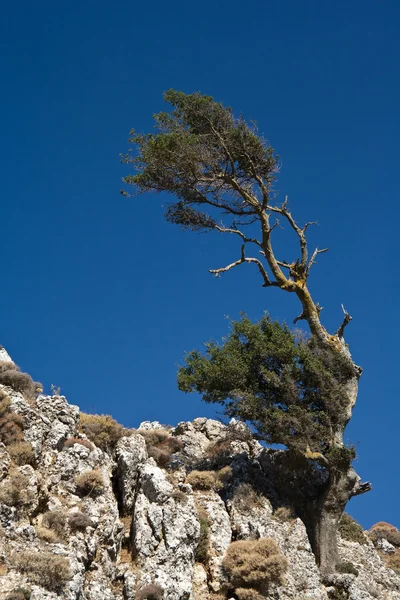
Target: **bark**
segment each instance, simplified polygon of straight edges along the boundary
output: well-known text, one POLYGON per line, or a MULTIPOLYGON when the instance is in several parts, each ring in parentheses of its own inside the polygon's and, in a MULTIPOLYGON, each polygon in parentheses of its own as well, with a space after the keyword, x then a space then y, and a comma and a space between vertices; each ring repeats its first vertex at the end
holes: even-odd
POLYGON ((308 516, 308 531, 311 545, 318 564, 320 568, 322 576, 328 575, 335 570, 335 568, 339 561, 337 538, 338 526, 339 521, 349 500, 354 494, 359 478, 353 468, 350 468, 346 471, 332 470, 325 488, 320 496, 313 505, 308 516))

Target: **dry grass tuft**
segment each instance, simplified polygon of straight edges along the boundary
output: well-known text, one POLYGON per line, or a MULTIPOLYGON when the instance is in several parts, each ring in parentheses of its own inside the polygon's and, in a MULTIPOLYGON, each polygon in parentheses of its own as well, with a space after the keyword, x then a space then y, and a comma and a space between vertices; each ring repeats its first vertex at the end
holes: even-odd
POLYGON ((18 466, 27 465, 36 466, 36 457, 31 443, 26 441, 19 441, 21 442, 16 442, 7 447, 7 449, 13 462, 18 466))
POLYGON ((216 489, 218 486, 217 476, 215 471, 204 471, 192 470, 187 476, 185 482, 191 485, 194 489, 201 490, 209 490, 216 489))
POLYGON ((55 510, 47 512, 43 515, 42 521, 43 525, 49 529, 53 530, 60 538, 64 538, 66 527, 67 521, 67 517, 66 513, 62 510, 55 510))
POLYGON ((0 503, 3 503, 9 506, 13 506, 20 508, 30 503, 30 500, 28 492, 28 479, 22 473, 15 473, 4 480, 0 486, 0 503))
POLYGON ((70 580, 71 574, 69 561, 63 557, 55 555, 49 552, 34 552, 26 550, 13 555, 13 563, 16 568, 27 576, 31 581, 52 591, 59 591, 66 582, 70 580))
POLYGON ((85 447, 90 450, 93 450, 93 444, 89 441, 85 439, 81 438, 72 437, 67 439, 64 443, 63 447, 65 448, 69 448, 77 444, 81 445, 85 447))
POLYGON ((78 495, 83 496, 89 496, 96 497, 100 495, 104 492, 105 488, 105 484, 103 476, 101 472, 97 470, 90 471, 86 471, 75 478, 76 489, 78 495))
POLYGON ((31 591, 20 587, 18 587, 9 594, 5 599, 6 600, 29 600, 31 596, 31 591))
POLYGON ((132 434, 132 430, 129 430, 119 423, 109 415, 93 415, 84 413, 80 413, 80 431, 86 435, 95 445, 105 451, 113 451, 117 443, 121 438, 132 434))
POLYGON ((69 515, 68 519, 68 523, 70 528, 72 532, 79 531, 83 532, 86 531, 87 527, 93 527, 93 523, 88 515, 80 511, 76 511, 69 515))
POLYGON ((274 511, 273 516, 278 520, 281 522, 289 522, 296 518, 295 514, 291 508, 283 507, 279 507, 274 511))
POLYGON ((8 361, 0 361, 0 384, 10 387, 16 391, 22 393, 28 401, 34 399, 38 391, 42 389, 41 384, 33 381, 29 375, 20 371, 19 367, 12 362, 8 361))
POLYGON ((235 589, 240 590, 244 599, 247 592, 243 593, 243 589, 250 590, 254 593, 267 590, 269 585, 273 583, 280 584, 287 567, 287 561, 281 554, 275 541, 269 538, 263 538, 256 541, 240 541, 234 542, 229 546, 222 563, 223 569, 230 583, 235 589))

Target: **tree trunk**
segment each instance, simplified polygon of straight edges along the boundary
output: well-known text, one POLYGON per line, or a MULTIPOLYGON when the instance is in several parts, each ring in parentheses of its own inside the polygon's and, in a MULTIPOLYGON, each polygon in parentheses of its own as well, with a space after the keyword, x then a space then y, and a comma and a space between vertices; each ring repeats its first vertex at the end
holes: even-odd
POLYGON ((347 471, 334 470, 330 472, 328 481, 320 497, 313 502, 308 515, 308 525, 310 541, 317 563, 320 568, 322 576, 328 575, 333 572, 339 561, 337 539, 338 523, 350 498, 358 493, 357 489, 361 486, 358 475, 351 466, 347 471))

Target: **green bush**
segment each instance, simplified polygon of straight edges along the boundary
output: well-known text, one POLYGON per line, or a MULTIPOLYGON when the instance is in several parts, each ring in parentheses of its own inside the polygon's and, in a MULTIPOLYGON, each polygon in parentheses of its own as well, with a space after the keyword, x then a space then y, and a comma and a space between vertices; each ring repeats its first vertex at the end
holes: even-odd
POLYGON ((71 575, 69 562, 66 558, 42 551, 36 552, 26 550, 13 555, 13 561, 14 565, 19 571, 23 573, 33 582, 46 588, 51 591, 58 591, 65 583, 71 579, 71 575))
POLYGON ((345 540, 359 543, 360 544, 367 544, 368 542, 366 537, 360 524, 347 513, 343 513, 343 514, 339 522, 339 532, 341 537, 345 540))
POLYGON ((198 544, 195 553, 195 561, 199 563, 206 564, 208 560, 210 540, 210 520, 208 515, 206 511, 202 508, 198 508, 198 515, 200 526, 200 534, 198 544))

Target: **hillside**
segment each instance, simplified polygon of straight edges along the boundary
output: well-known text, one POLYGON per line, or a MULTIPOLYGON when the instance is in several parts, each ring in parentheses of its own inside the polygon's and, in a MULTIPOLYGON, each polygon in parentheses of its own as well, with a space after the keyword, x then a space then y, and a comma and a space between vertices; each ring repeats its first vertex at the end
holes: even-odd
POLYGON ((80 415, 80 410, 56 392, 45 396, 28 376, 18 371, 5 350, 0 349, 0 579, 0 600, 184 600, 267 599, 294 600, 345 600, 400 599, 400 533, 388 524, 380 523, 367 533, 348 516, 342 520, 338 572, 327 585, 322 584, 303 522, 291 512, 289 488, 295 491, 295 482, 285 467, 284 452, 261 447, 244 424, 234 421, 227 425, 203 417, 166 428, 157 423, 143 422, 138 430, 127 430, 108 417, 80 415))

